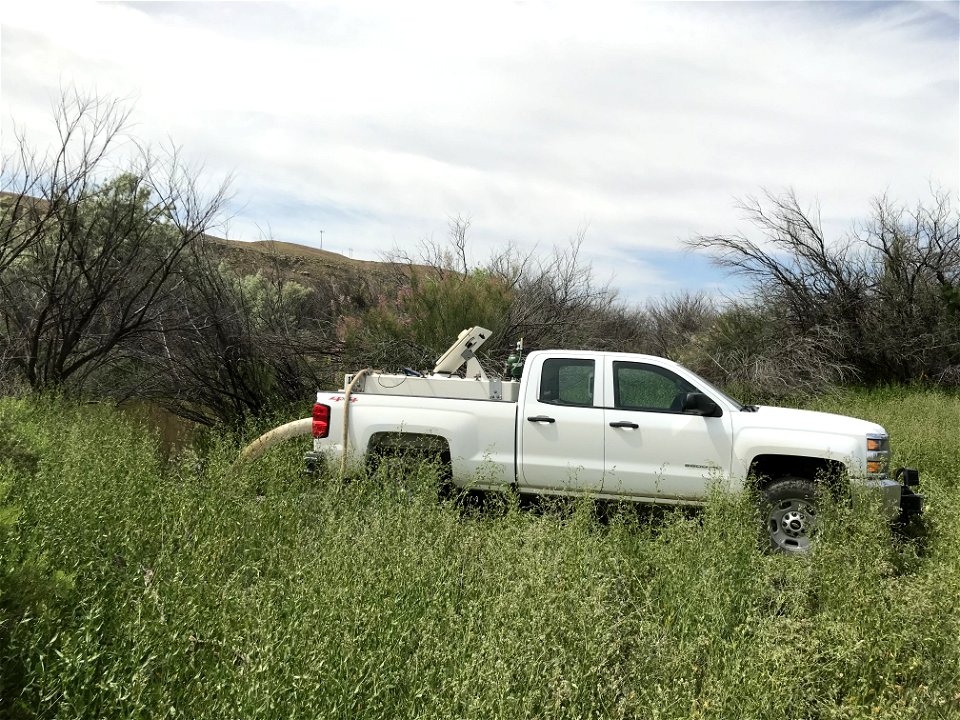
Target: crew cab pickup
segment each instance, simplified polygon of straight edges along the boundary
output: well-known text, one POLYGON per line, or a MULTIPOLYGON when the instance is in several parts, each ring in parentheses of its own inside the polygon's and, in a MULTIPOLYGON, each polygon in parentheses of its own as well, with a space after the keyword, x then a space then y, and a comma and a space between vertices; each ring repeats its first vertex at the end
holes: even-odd
POLYGON ((577 495, 652 503, 703 504, 712 484, 722 482, 733 491, 755 482, 763 507, 763 516, 773 549, 785 552, 807 551, 816 527, 817 484, 845 477, 880 494, 891 515, 906 517, 922 512, 923 498, 912 490, 919 476, 912 468, 889 472, 890 444, 886 430, 873 422, 839 415, 739 403, 698 375, 668 359, 640 354, 557 350, 536 351, 527 356, 521 373, 508 371, 506 379, 488 378, 474 355, 490 331, 477 327, 464 331, 430 374, 364 372, 348 377, 344 390, 318 393, 312 423, 314 445, 305 462, 313 469, 320 463, 356 466, 373 454, 404 449, 427 451, 449 464, 449 477, 456 486, 483 489, 514 487, 522 493, 577 495))

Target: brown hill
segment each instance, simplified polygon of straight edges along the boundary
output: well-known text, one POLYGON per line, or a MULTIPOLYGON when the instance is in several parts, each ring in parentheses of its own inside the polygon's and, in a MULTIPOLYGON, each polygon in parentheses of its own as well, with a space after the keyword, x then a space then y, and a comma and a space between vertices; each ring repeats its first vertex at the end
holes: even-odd
POLYGON ((244 275, 262 272, 267 275, 278 274, 285 278, 316 289, 323 295, 331 295, 354 306, 365 307, 383 292, 392 293, 411 270, 407 264, 353 259, 333 252, 283 241, 239 241, 210 237, 224 260, 237 272, 244 275))
MULTIPOLYGON (((410 268, 404 264, 353 259, 334 252, 288 242, 271 240, 249 241, 237 241, 209 235, 207 239, 211 241, 218 254, 237 272, 244 275, 260 272, 281 276, 321 291, 324 296, 331 295, 361 308, 383 292, 391 292, 409 274, 410 268)), ((30 209, 45 210, 46 200, 25 196, 22 211, 30 209)), ((15 193, 0 191, 0 207, 7 211, 20 196, 15 193)))

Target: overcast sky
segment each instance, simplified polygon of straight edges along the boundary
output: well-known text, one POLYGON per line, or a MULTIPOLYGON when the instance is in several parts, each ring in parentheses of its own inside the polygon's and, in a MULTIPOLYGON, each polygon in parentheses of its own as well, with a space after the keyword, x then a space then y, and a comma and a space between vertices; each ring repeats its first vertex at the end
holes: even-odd
POLYGON ((320 246, 359 258, 374 259, 390 248, 413 249, 422 238, 445 239, 450 216, 469 216, 471 252, 478 261, 509 242, 544 253, 586 229, 586 253, 599 277, 610 277, 626 298, 640 300, 688 289, 715 289, 727 280, 704 259, 683 249, 682 241, 698 233, 724 233, 747 229, 734 205, 737 197, 793 188, 805 204, 819 203, 827 230, 840 234, 868 212, 870 199, 883 192, 911 205, 929 196, 931 184, 956 196, 960 183, 960 15, 958 2, 668 2, 344 2, 332 3, 6 3, 0 11, 3 145, 8 149, 14 122, 39 143, 48 135, 51 103, 66 84, 135 102, 133 134, 148 142, 174 141, 213 178, 234 174, 229 237, 253 241, 269 230, 274 239, 320 246))

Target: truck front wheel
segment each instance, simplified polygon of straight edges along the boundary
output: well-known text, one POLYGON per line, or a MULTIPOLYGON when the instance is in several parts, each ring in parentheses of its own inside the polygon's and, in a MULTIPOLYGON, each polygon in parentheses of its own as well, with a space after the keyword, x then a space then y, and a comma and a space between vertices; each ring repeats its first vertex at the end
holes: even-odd
POLYGON ((762 489, 761 506, 761 514, 772 551, 783 553, 804 553, 809 551, 817 526, 816 498, 817 492, 816 484, 808 479, 791 476, 787 476, 772 482, 762 489))

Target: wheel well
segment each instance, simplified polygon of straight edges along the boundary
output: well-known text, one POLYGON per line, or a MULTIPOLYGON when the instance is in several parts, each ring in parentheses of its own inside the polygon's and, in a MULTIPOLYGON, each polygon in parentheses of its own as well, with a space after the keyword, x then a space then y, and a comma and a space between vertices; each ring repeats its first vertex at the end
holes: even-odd
POLYGON ((787 476, 794 476, 815 481, 825 481, 832 485, 838 484, 846 477, 847 467, 841 462, 824 458, 799 456, 768 454, 755 457, 750 464, 749 476, 756 487, 761 488, 778 479, 787 476))
POLYGON ((378 458, 389 455, 402 456, 423 460, 435 461, 443 466, 448 473, 451 465, 451 456, 448 440, 440 436, 428 434, 393 432, 391 433, 377 433, 371 436, 367 449, 368 462, 376 463, 378 458))

